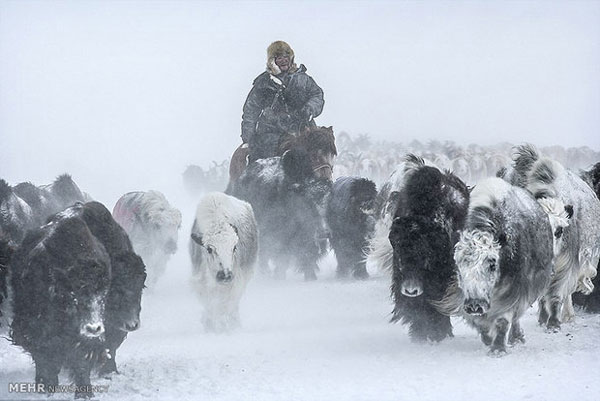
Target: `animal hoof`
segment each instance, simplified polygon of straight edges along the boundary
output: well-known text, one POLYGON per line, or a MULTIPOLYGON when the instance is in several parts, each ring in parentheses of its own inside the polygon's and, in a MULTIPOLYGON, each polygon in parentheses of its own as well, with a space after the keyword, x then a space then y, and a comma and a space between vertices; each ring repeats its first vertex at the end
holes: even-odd
POLYGON ((506 355, 507 353, 506 349, 503 347, 499 347, 495 348, 492 348, 488 353, 489 356, 494 357, 501 357, 506 355))
POLYGON ((353 277, 358 280, 366 280, 370 277, 366 269, 362 269, 358 270, 355 270, 353 274, 353 277))
POLYGON ((316 281, 317 279, 316 272, 315 274, 314 270, 308 270, 304 272, 304 280, 307 281, 316 281))

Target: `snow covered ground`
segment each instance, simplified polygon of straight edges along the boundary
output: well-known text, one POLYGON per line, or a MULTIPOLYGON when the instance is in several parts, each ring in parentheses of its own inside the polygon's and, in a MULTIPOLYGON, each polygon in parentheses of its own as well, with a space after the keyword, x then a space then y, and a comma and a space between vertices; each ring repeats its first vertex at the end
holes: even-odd
MULTIPOLYGON (((93 377, 92 384, 109 385, 107 393, 97 395, 97 399, 116 400, 364 400, 597 400, 600 395, 600 383, 597 379, 600 357, 600 348, 597 344, 600 332, 600 316, 578 312, 576 323, 564 325, 562 332, 551 335, 536 325, 535 310, 531 309, 522 322, 528 342, 510 349, 508 355, 500 358, 490 357, 473 330, 458 319, 454 319, 455 337, 438 344, 412 344, 404 326, 388 324, 391 307, 388 278, 379 275, 366 282, 341 282, 334 279, 334 262, 331 256, 325 259, 318 282, 304 283, 300 276, 290 271, 286 281, 276 281, 257 275, 251 282, 242 303, 243 327, 234 333, 221 335, 203 333, 200 321, 200 306, 189 287, 187 279, 190 269, 185 247, 183 245, 157 287, 144 295, 141 330, 131 334, 119 350, 117 358, 120 374, 109 379, 93 377)), ((3 338, 0 342, 0 399, 60 399, 73 397, 8 393, 8 383, 34 381, 34 368, 30 357, 3 338)), ((67 375, 61 375, 61 383, 68 383, 67 375)))

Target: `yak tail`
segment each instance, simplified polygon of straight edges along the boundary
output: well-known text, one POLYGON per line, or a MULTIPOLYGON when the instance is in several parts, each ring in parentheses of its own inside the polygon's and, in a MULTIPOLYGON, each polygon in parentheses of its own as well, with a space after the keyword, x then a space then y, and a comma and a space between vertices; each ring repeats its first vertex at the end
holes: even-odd
POLYGON ((391 275, 393 267, 393 249, 388 237, 392 223, 392 216, 387 215, 376 222, 374 234, 369 242, 367 258, 367 263, 375 265, 380 272, 388 273, 391 275))
POLYGON ((512 184, 520 187, 525 188, 527 184, 527 174, 532 168, 534 164, 539 158, 539 154, 535 147, 531 144, 526 144, 515 147, 512 158, 513 159, 514 175, 512 184))
POLYGON ((464 303, 464 295, 458 284, 457 278, 453 279, 448 287, 444 296, 441 300, 437 301, 432 300, 428 302, 440 313, 447 316, 453 316, 460 315, 462 307, 464 303))
POLYGON ((531 169, 527 175, 527 188, 532 195, 537 199, 542 198, 553 198, 557 197, 557 192, 554 184, 560 172, 558 163, 550 159, 544 158, 535 162, 531 169))

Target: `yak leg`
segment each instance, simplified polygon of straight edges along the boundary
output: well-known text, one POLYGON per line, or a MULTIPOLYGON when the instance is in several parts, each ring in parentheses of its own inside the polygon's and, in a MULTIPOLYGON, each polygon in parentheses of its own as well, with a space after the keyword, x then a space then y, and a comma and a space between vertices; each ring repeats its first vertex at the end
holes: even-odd
POLYGON ((541 326, 545 325, 548 323, 549 315, 548 309, 549 305, 546 295, 540 299, 538 303, 539 309, 538 324, 541 326))
POLYGON ((274 278, 278 280, 284 280, 286 277, 286 272, 289 266, 290 262, 290 258, 286 255, 282 254, 278 254, 274 259, 274 266, 275 264, 274 273, 274 278))
POLYGON ((572 295, 571 294, 566 297, 565 302, 563 308, 562 318, 562 322, 567 322, 572 321, 575 316, 575 312, 572 299, 572 295))
POLYGON ((509 335, 508 344, 513 345, 518 342, 525 343, 525 339, 523 331, 520 326, 520 324, 518 320, 514 318, 513 319, 509 335))
POLYGON ((563 303, 561 297, 557 296, 551 296, 549 304, 549 308, 550 314, 547 325, 547 329, 554 332, 558 332, 561 327, 560 315, 561 315, 563 303))
POLYGON ((37 385, 43 384, 45 392, 52 392, 54 387, 58 385, 58 377, 61 367, 61 363, 48 357, 45 355, 35 354, 33 357, 35 364, 36 375, 35 376, 35 381, 37 385))
POLYGON ((71 367, 71 375, 77 389, 75 393, 75 398, 91 398, 95 395, 91 389, 90 372, 91 374, 91 363, 81 360, 74 363, 71 367))
POLYGON ((452 337, 452 326, 449 317, 441 314, 432 306, 423 300, 410 306, 411 310, 407 316, 410 323, 409 335, 412 341, 418 342, 428 340, 439 342, 448 337, 452 337))
POLYGON ((505 346, 506 342, 506 338, 509 331, 510 325, 509 321, 506 318, 502 317, 496 320, 495 325, 495 334, 491 348, 491 353, 496 354, 501 354, 506 353, 506 348, 505 346))

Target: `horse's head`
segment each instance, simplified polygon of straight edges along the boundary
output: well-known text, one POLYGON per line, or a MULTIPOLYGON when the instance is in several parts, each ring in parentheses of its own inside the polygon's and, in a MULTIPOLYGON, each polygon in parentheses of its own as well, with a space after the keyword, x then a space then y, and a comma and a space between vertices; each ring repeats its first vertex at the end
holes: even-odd
POLYGON ((287 138, 283 141, 280 150, 281 155, 287 150, 295 148, 300 148, 306 151, 310 155, 311 165, 317 177, 332 180, 333 161, 338 152, 335 145, 335 139, 332 127, 323 127, 315 126, 313 127, 307 127, 303 130, 297 133, 289 134, 287 138))

